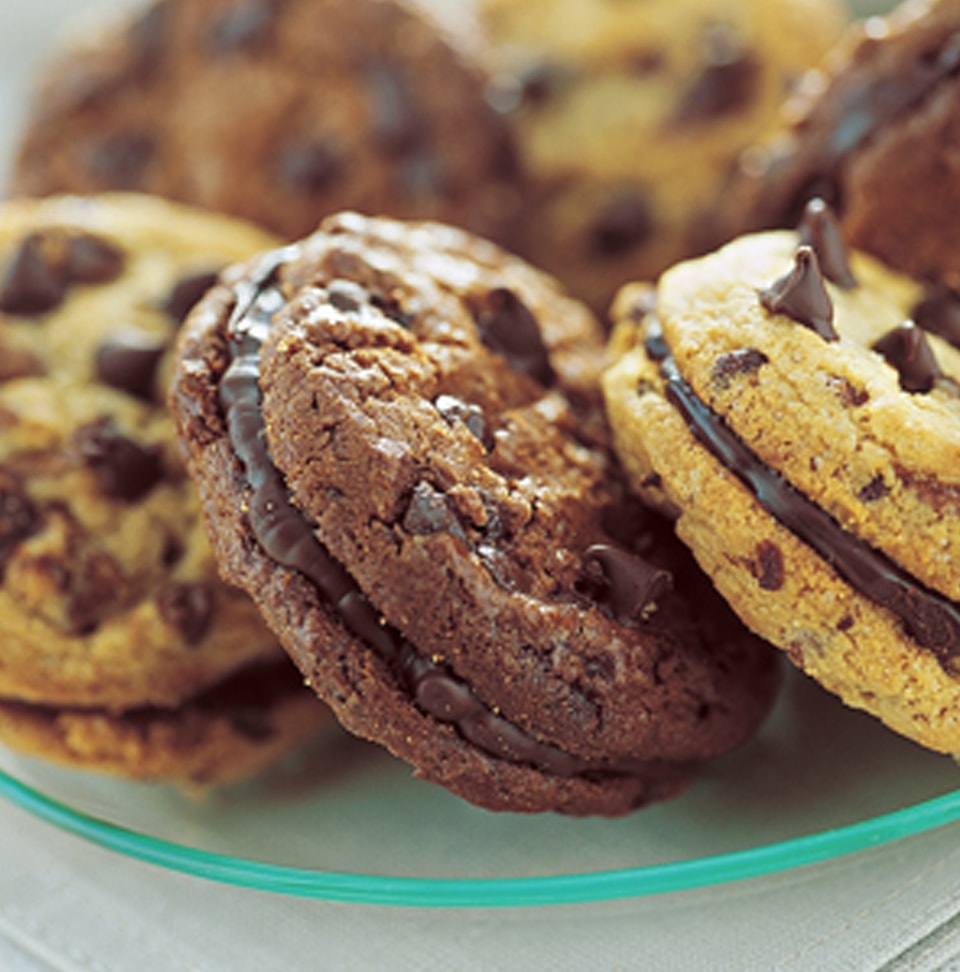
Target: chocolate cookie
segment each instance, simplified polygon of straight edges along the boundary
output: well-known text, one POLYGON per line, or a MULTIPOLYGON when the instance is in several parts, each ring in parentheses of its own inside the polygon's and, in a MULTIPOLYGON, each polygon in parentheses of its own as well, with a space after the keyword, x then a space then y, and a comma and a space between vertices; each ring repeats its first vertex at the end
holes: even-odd
POLYGON ((608 0, 481 0, 480 12, 500 74, 498 103, 511 123, 530 179, 533 211, 523 252, 604 314, 617 288, 628 279, 654 279, 666 266, 700 248, 700 223, 736 158, 770 123, 797 76, 819 60, 840 34, 847 14, 838 0, 689 0, 615 4, 608 0))
POLYGON ((141 780, 171 782, 188 791, 233 783, 253 776, 291 752, 298 745, 333 723, 331 715, 306 688, 297 670, 282 653, 278 661, 250 665, 207 690, 173 708, 143 707, 117 712, 98 708, 52 707, 0 699, 0 742, 18 752, 77 769, 141 780))
POLYGON ((799 231, 776 231, 740 238, 710 256, 679 265, 662 276, 658 289, 626 288, 619 301, 616 346, 622 356, 605 376, 604 385, 616 444, 638 490, 677 515, 677 531, 746 625, 784 650, 795 663, 851 705, 869 711, 899 732, 937 751, 960 753, 960 465, 960 349, 913 321, 923 288, 865 255, 846 251, 829 210, 818 200, 809 206, 799 231))
POLYGON ((41 80, 15 165, 13 193, 31 195, 136 190, 245 218, 292 239, 312 231, 323 215, 340 208, 446 220, 494 237, 505 237, 516 203, 514 159, 505 125, 485 100, 486 75, 457 33, 399 0, 157 0, 131 20, 111 28, 104 25, 78 38, 53 58, 41 80))
POLYGON ((728 236, 756 229, 794 226, 807 200, 817 194, 831 203, 839 215, 846 240, 906 274, 960 288, 960 228, 953 203, 960 172, 960 5, 956 0, 910 0, 885 18, 871 18, 851 30, 825 70, 811 77, 776 130, 745 155, 727 198, 719 234, 728 236))
POLYGON ((605 360, 599 324, 544 276, 493 246, 452 228, 341 214, 303 242, 231 270, 195 309, 183 330, 171 405, 204 501, 223 574, 250 593, 310 683, 348 729, 382 744, 415 766, 417 773, 482 806, 500 810, 617 814, 679 790, 698 763, 747 739, 765 715, 776 683, 771 653, 740 629, 653 516, 629 504, 612 469, 599 419, 599 372, 605 360))
POLYGON ((154 199, 122 195, 98 198, 62 198, 4 203, 0 220, 0 697, 53 706, 119 708, 176 705, 249 663, 283 656, 249 599, 219 581, 194 491, 183 469, 163 398, 172 342, 184 314, 223 265, 275 244, 274 238, 243 224, 154 199))

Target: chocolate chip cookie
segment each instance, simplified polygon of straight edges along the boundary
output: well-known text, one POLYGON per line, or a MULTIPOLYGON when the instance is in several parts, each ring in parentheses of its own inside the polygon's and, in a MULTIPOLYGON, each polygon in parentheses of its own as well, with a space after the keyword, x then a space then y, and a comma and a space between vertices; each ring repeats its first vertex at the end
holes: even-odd
POLYGON ((500 75, 498 103, 511 123, 532 183, 532 211, 523 252, 603 314, 620 284, 632 279, 654 279, 668 265, 700 247, 700 223, 737 155, 767 127, 797 76, 820 59, 840 33, 847 14, 837 0, 691 0, 627 3, 604 0, 481 0, 480 13, 500 75))
POLYGON ((249 600, 219 581, 194 491, 182 467, 164 400, 171 344, 183 316, 222 266, 275 244, 275 238, 243 224, 154 199, 118 195, 96 199, 67 197, 5 203, 0 221, 0 697, 53 706, 93 706, 116 710, 147 705, 174 706, 251 662, 277 657, 278 648, 249 600))
POLYGON ((868 710, 897 731, 935 750, 960 753, 960 465, 960 349, 916 322, 924 288, 860 252, 847 252, 830 210, 818 199, 808 206, 798 231, 772 231, 738 239, 708 257, 681 264, 664 274, 657 288, 626 288, 618 300, 615 346, 621 355, 603 381, 617 447, 637 489, 677 517, 677 531, 746 625, 784 650, 795 663, 852 706, 868 710))
POLYGON ((873 18, 853 27, 825 70, 814 75, 791 105, 780 126, 745 155, 728 194, 719 234, 734 235, 749 230, 793 226, 808 199, 817 194, 833 204, 848 241, 903 272, 960 289, 960 230, 954 202, 960 171, 960 3, 955 0, 910 0, 884 18, 873 18))
POLYGON ((225 575, 250 593, 310 683, 350 731, 378 741, 429 779, 484 807, 500 810, 616 814, 679 791, 697 764, 746 740, 766 714, 776 682, 772 653, 740 629, 656 517, 626 499, 605 447, 598 380, 605 358, 599 323, 548 278, 492 245, 449 227, 340 214, 303 242, 232 269, 192 312, 181 335, 171 403, 225 575))
POLYGON ((485 100, 486 76, 476 56, 451 23, 442 27, 426 13, 398 0, 158 0, 115 28, 101 25, 77 38, 52 59, 40 82, 15 165, 13 192, 28 195, 136 190, 245 218, 292 240, 313 230, 323 215, 341 208, 447 220, 499 239, 508 235, 516 204, 516 166, 506 126, 485 100))
POLYGON ((312 693, 306 690, 295 667, 281 653, 278 660, 249 665, 173 708, 145 706, 119 711, 88 707, 46 706, 0 699, 0 742, 18 752, 76 769, 133 779, 171 783, 188 792, 230 784, 250 777, 281 759, 334 721, 312 693))

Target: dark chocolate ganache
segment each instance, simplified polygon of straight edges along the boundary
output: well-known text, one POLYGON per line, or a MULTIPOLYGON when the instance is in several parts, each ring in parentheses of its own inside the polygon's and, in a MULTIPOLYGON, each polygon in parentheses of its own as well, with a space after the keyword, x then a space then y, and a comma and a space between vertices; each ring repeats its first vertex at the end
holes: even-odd
POLYGON ((698 396, 681 374, 657 322, 651 316, 645 346, 650 359, 658 362, 668 401, 679 411, 695 437, 729 470, 736 475, 768 513, 826 560, 847 583, 870 600, 893 613, 901 622, 909 636, 923 648, 931 650, 945 669, 955 669, 960 648, 960 610, 953 601, 921 584, 883 554, 850 533, 771 468, 764 464, 698 396))
POLYGON ((404 636, 385 621, 341 564, 336 561, 319 541, 309 520, 293 505, 284 479, 270 457, 265 441, 259 385, 260 353, 274 314, 286 303, 278 282, 279 269, 293 254, 285 248, 267 256, 258 273, 236 289, 237 300, 227 326, 230 362, 222 378, 219 393, 231 445, 241 464, 251 493, 247 522, 266 556, 306 577, 318 591, 321 599, 351 633, 384 662, 403 691, 409 695, 421 711, 443 723, 452 724, 465 739, 490 756, 516 764, 527 765, 558 777, 659 776, 676 772, 678 768, 658 761, 633 759, 611 761, 583 759, 534 738, 487 707, 449 667, 422 656, 404 636))

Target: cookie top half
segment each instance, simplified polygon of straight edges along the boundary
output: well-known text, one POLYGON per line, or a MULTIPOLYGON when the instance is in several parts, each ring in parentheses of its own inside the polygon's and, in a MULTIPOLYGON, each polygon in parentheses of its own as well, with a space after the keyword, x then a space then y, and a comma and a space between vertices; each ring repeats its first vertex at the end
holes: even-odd
POLYGON ((38 196, 61 192, 141 191, 247 219, 290 239, 311 232, 324 214, 342 208, 450 221, 501 238, 515 208, 515 168, 506 127, 485 100, 485 72, 453 24, 440 25, 423 10, 401 0, 155 0, 115 27, 98 22, 63 45, 40 77, 14 169, 13 193, 38 196))
POLYGON ((67 197, 4 203, 0 225, 0 697, 51 705, 96 706, 115 709, 141 705, 174 705, 250 661, 274 656, 279 649, 247 599, 219 582, 194 493, 182 466, 164 400, 172 342, 185 312, 223 266, 276 243, 274 238, 252 227, 154 199, 123 194, 96 198, 67 197))
POLYGON ((699 761, 747 739, 767 711, 775 682, 771 659, 709 595, 659 522, 628 501, 612 471, 599 411, 598 379, 605 357, 600 325, 542 274, 489 244, 452 228, 340 214, 304 242, 235 269, 196 307, 183 333, 172 403, 226 574, 251 593, 295 661, 349 730, 379 741, 430 778, 482 807, 613 814, 676 791, 699 761))
POLYGON ((836 209, 848 241, 904 273, 960 288, 960 238, 954 202, 960 162, 956 148, 960 113, 960 4, 955 0, 907 0, 885 17, 875 17, 853 26, 821 71, 812 73, 763 140, 744 155, 732 185, 726 190, 721 232, 727 236, 757 229, 794 226, 806 202, 814 195, 824 198, 836 209))
POLYGON ((743 237, 708 257, 680 265, 664 275, 657 290, 631 289, 621 294, 618 345, 623 355, 604 380, 617 447, 639 488, 679 516, 678 529, 732 605, 748 623, 848 701, 875 712, 904 733, 943 751, 960 751, 960 591, 958 509, 960 489, 960 351, 949 339, 916 325, 924 288, 860 253, 846 253, 828 209, 817 203, 809 207, 801 229, 743 237))

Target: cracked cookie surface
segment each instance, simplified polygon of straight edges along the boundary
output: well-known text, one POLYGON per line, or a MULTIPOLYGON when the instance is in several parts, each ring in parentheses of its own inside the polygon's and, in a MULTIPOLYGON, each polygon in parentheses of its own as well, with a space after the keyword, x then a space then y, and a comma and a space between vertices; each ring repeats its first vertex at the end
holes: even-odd
POLYGON ((626 498, 608 453, 597 379, 606 358, 599 324, 546 277, 495 247, 453 228, 341 214, 300 244, 232 270, 192 313, 183 332, 172 400, 178 427, 206 505, 219 558, 227 576, 249 591, 308 680, 349 730, 377 741, 415 766, 417 773, 488 809, 616 814, 679 790, 697 764, 748 739, 766 712, 777 680, 770 652, 735 624, 659 519, 626 498))

